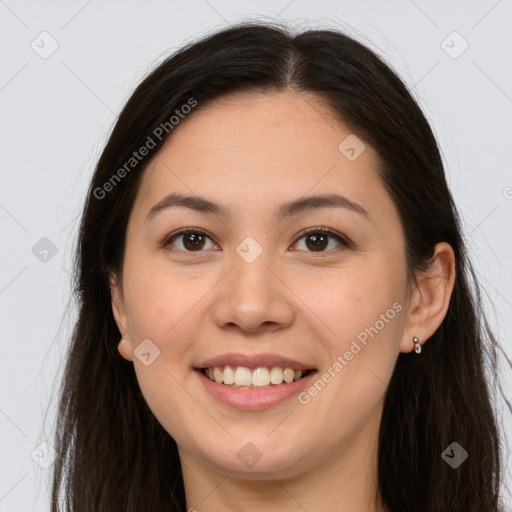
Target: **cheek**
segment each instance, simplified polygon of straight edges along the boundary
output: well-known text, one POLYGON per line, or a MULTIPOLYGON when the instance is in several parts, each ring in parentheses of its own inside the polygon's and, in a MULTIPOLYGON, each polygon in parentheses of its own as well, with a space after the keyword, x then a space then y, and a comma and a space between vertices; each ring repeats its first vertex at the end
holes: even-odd
POLYGON ((155 345, 148 345, 150 354, 158 354, 150 364, 146 365, 135 355, 133 362, 138 383, 149 408, 160 423, 174 439, 181 441, 188 439, 189 433, 194 430, 193 420, 198 416, 197 403, 193 400, 187 387, 187 376, 191 363, 191 347, 198 324, 198 316, 205 316, 205 311, 200 299, 206 293, 206 284, 199 289, 199 281, 188 279, 178 272, 170 273, 149 262, 143 264, 141 258, 135 267, 127 266, 127 275, 125 291, 130 334, 135 347, 148 339, 155 345))
POLYGON ((312 311, 311 321, 316 318, 315 322, 325 335, 324 342, 329 344, 330 352, 343 352, 349 348, 352 340, 359 338, 363 342, 368 329, 381 339, 394 338, 401 324, 399 310, 404 309, 402 304, 404 294, 405 272, 395 264, 395 269, 390 262, 382 258, 362 258, 357 263, 345 269, 336 269, 331 272, 308 276, 305 274, 295 277, 294 289, 305 305, 304 312, 312 311), (398 305, 393 306, 397 301, 398 305))
POLYGON ((182 384, 191 365, 191 344, 194 337, 193 325, 197 326, 197 315, 204 314, 199 298, 205 294, 191 283, 187 286, 186 280, 180 273, 165 271, 150 261, 144 262, 140 258, 134 266, 127 265, 125 296, 130 337, 134 348, 133 364, 141 390, 154 414, 158 417, 158 411, 169 410, 170 404, 185 403, 189 402, 183 394, 182 384), (149 353, 150 364, 146 365, 143 358, 138 356, 144 353, 149 353))
POLYGON ((168 340, 175 338, 175 333, 179 333, 181 323, 184 318, 194 314, 198 302, 208 289, 208 275, 198 280, 198 276, 186 271, 181 271, 164 264, 154 258, 140 257, 127 262, 126 283, 125 287, 126 311, 128 316, 130 333, 137 339, 151 338, 160 344, 169 345, 168 340))
POLYGON ((405 309, 403 302, 403 279, 398 268, 394 269, 388 261, 368 261, 358 268, 354 267, 349 272, 333 275, 329 286, 303 287, 300 292, 306 304, 314 304, 313 310, 321 321, 317 323, 325 335, 321 340, 328 358, 326 365, 318 379, 303 398, 317 410, 325 411, 325 415, 317 416, 318 428, 332 428, 332 436, 351 434, 342 430, 362 426, 374 412, 383 398, 397 359, 405 309))

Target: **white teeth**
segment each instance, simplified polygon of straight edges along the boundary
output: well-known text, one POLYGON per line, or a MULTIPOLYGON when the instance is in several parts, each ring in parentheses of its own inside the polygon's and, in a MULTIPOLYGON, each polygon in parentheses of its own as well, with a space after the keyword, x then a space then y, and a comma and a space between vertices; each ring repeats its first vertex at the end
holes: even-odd
POLYGON ((235 384, 238 386, 248 386, 252 384, 251 372, 248 368, 242 367, 237 367, 236 371, 235 372, 235 384))
POLYGON ((275 385, 281 384, 283 381, 283 371, 281 368, 277 367, 273 367, 270 373, 270 382, 275 385))
POLYGON ((229 366, 224 367, 223 378, 225 384, 230 385, 235 383, 235 371, 229 366))
POLYGON ((284 381, 288 383, 293 382, 294 376, 294 370, 290 368, 286 368, 283 375, 284 379, 284 381))
POLYGON ((283 383, 290 383, 299 380, 306 372, 289 368, 272 367, 270 370, 265 367, 259 367, 253 370, 245 367, 233 367, 226 365, 223 371, 218 367, 208 368, 203 371, 212 381, 234 387, 242 387, 246 388, 255 387, 269 387, 272 385, 279 385, 283 383))
POLYGON ((270 383, 270 374, 267 368, 258 368, 253 371, 252 376, 252 384, 255 386, 268 386, 270 383))
POLYGON ((223 381, 223 374, 218 367, 214 367, 214 378, 215 382, 220 383, 224 382, 223 381))

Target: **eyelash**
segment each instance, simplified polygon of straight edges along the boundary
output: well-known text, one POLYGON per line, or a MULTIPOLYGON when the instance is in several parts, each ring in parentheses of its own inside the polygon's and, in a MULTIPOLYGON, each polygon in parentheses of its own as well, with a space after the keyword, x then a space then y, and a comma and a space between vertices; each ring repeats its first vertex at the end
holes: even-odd
MULTIPOLYGON (((321 233, 327 235, 332 238, 335 238, 341 245, 337 248, 326 251, 321 251, 317 252, 313 251, 305 251, 312 254, 316 257, 322 257, 322 256, 345 248, 349 248, 353 246, 352 242, 344 236, 331 229, 323 227, 319 227, 315 228, 309 228, 305 231, 300 232, 293 245, 295 245, 303 238, 311 234, 321 233)), ((163 243, 163 247, 170 245, 173 240, 179 238, 179 236, 187 234, 200 234, 209 238, 212 242, 216 243, 208 233, 200 228, 186 228, 168 236, 163 243)), ((187 253, 204 252, 203 250, 195 251, 184 251, 179 249, 178 251, 187 253)))

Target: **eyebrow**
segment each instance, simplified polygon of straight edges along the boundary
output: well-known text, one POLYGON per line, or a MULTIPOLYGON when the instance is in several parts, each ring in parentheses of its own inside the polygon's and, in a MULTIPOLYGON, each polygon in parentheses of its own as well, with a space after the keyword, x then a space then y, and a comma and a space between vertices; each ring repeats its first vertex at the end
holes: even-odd
MULTIPOLYGON (((305 211, 329 207, 345 208, 361 215, 366 218, 369 218, 368 212, 359 204, 351 200, 344 196, 336 194, 326 194, 322 195, 314 195, 301 198, 279 205, 274 212, 275 221, 280 221, 286 217, 296 215, 305 211)), ((200 213, 211 214, 226 218, 230 216, 230 209, 200 196, 191 196, 174 192, 167 195, 160 201, 153 206, 151 208, 146 216, 145 222, 147 222, 162 212, 172 207, 185 207, 200 213)))

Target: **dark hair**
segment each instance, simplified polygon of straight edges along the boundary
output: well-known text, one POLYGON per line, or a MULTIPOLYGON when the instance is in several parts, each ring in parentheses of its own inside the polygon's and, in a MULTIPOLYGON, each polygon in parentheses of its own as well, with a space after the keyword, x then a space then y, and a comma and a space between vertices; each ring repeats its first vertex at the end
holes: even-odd
POLYGON ((277 24, 244 23, 209 35, 177 52, 155 68, 136 89, 120 115, 96 167, 85 204, 75 259, 75 291, 79 312, 67 358, 59 404, 55 446, 57 457, 54 467, 51 510, 81 512, 184 511, 186 504, 177 444, 154 417, 141 393, 132 364, 127 364, 116 351, 120 335, 112 314, 109 275, 122 272, 127 222, 146 166, 172 133, 169 120, 185 104, 197 101, 198 108, 221 96, 237 92, 274 92, 287 90, 312 94, 324 101, 349 128, 378 152, 380 177, 398 208, 405 235, 408 272, 427 269, 436 242, 449 242, 456 257, 456 279, 446 318, 418 356, 400 353, 387 391, 379 438, 378 465, 379 489, 385 505, 393 512, 495 512, 499 510, 501 447, 486 369, 497 375, 497 343, 485 320, 474 272, 467 256, 458 215, 448 188, 437 142, 424 115, 400 78, 372 51, 350 37, 333 30, 310 30, 296 35, 277 24), (469 453, 469 458, 454 471, 440 455, 455 440, 469 453), (153 133, 154 149, 128 170, 125 164, 153 133))

